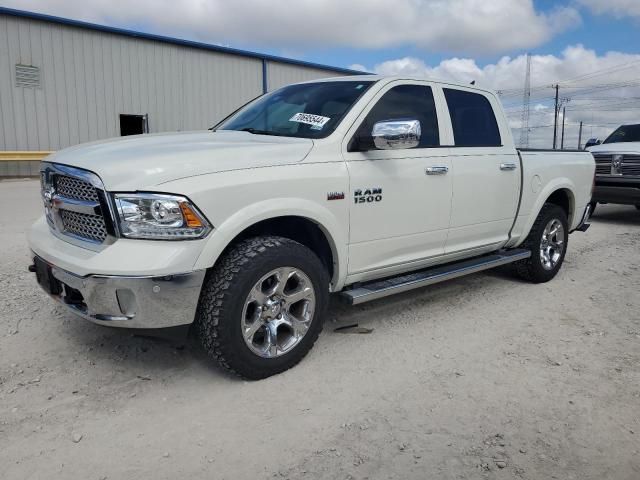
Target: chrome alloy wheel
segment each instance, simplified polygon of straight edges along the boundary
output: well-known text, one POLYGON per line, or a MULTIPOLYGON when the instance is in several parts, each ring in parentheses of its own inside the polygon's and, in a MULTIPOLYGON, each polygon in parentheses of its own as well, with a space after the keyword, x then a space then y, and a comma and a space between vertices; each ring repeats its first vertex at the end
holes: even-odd
POLYGON ((285 354, 294 348, 303 339, 309 328, 314 315, 316 297, 313 285, 309 277, 299 269, 292 267, 280 267, 263 276, 252 288, 245 302, 242 314, 242 334, 246 344, 253 353, 264 358, 274 358, 285 354))
POLYGON ((556 266, 562 255, 564 248, 565 235, 564 234, 564 228, 561 222, 557 219, 552 219, 546 226, 543 232, 540 244, 540 257, 543 268, 547 270, 552 270, 556 266))

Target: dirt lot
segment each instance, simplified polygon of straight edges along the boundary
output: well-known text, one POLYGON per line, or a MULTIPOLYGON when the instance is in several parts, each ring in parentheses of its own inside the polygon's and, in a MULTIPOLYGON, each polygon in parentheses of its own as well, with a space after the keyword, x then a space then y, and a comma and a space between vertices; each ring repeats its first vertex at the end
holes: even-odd
POLYGON ((24 232, 41 211, 37 181, 0 182, 0 240, 2 247, 0 305, 0 477, 4 479, 174 479, 178 478, 463 479, 485 478, 562 479, 639 479, 640 473, 640 215, 633 207, 600 206, 588 234, 573 234, 564 267, 557 279, 545 285, 531 285, 513 279, 506 270, 476 275, 352 309, 333 303, 325 330, 309 356, 293 370, 262 382, 246 382, 227 376, 182 342, 143 338, 128 331, 98 327, 69 315, 40 292, 26 268, 29 262, 24 232), (353 323, 375 329, 370 335, 335 333, 336 326, 353 323))

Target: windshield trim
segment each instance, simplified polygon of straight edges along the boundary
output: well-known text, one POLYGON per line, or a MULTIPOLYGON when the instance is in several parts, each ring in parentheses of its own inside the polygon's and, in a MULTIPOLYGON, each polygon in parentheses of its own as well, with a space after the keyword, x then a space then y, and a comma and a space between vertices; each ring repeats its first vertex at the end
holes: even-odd
POLYGON ((341 83, 353 82, 365 84, 365 86, 351 104, 347 107, 339 121, 331 130, 327 130, 323 135, 315 136, 309 136, 276 132, 266 134, 255 132, 248 132, 257 135, 264 135, 306 139, 317 140, 327 138, 335 132, 355 106, 370 89, 375 84, 380 81, 378 79, 366 80, 352 80, 347 79, 343 80, 317 81, 305 82, 287 85, 275 90, 259 95, 238 108, 232 112, 209 129, 213 131, 244 131, 233 129, 225 129, 221 127, 235 116, 242 110, 248 107, 255 102, 268 95, 274 94, 283 89, 296 85, 336 84, 341 83))
POLYGON ((218 129, 218 127, 241 110, 247 106, 265 95, 269 94, 269 92, 263 93, 251 99, 245 103, 241 105, 211 127, 208 129, 214 132, 218 129))

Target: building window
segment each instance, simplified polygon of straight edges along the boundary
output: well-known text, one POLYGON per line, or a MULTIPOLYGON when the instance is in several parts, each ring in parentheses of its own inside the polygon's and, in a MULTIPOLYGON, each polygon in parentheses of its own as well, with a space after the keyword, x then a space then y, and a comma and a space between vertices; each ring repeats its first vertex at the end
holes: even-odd
POLYGON ((125 114, 120 114, 120 128, 121 136, 136 135, 150 132, 149 131, 148 126, 148 114, 141 115, 125 114))

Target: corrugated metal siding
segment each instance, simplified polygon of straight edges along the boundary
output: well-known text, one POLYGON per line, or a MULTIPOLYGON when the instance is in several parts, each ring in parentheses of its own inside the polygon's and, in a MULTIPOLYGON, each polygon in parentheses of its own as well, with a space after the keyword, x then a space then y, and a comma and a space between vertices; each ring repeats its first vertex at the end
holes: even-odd
POLYGON ((120 135, 119 114, 148 114, 150 132, 181 130, 206 129, 241 104, 262 93, 262 65, 260 60, 148 41, 26 19, 0 16, 0 150, 55 150, 76 144, 120 135), (35 65, 41 68, 41 88, 24 88, 15 86, 15 64, 35 65))
POLYGON ((268 62, 267 66, 268 78, 268 90, 271 91, 286 85, 315 79, 339 76, 343 76, 343 74, 320 69, 310 68, 302 68, 299 66, 273 62, 268 62))
MULTIPOLYGON (((242 104, 262 93, 262 59, 223 53, 27 18, 0 15, 0 150, 56 150, 76 144, 120 135, 119 114, 149 114, 149 132, 206 129, 242 104), (40 68, 40 88, 17 87, 15 81, 15 64, 32 65, 40 68)), ((323 77, 341 75, 327 70, 268 61, 268 88, 272 90, 286 84, 323 77)))

